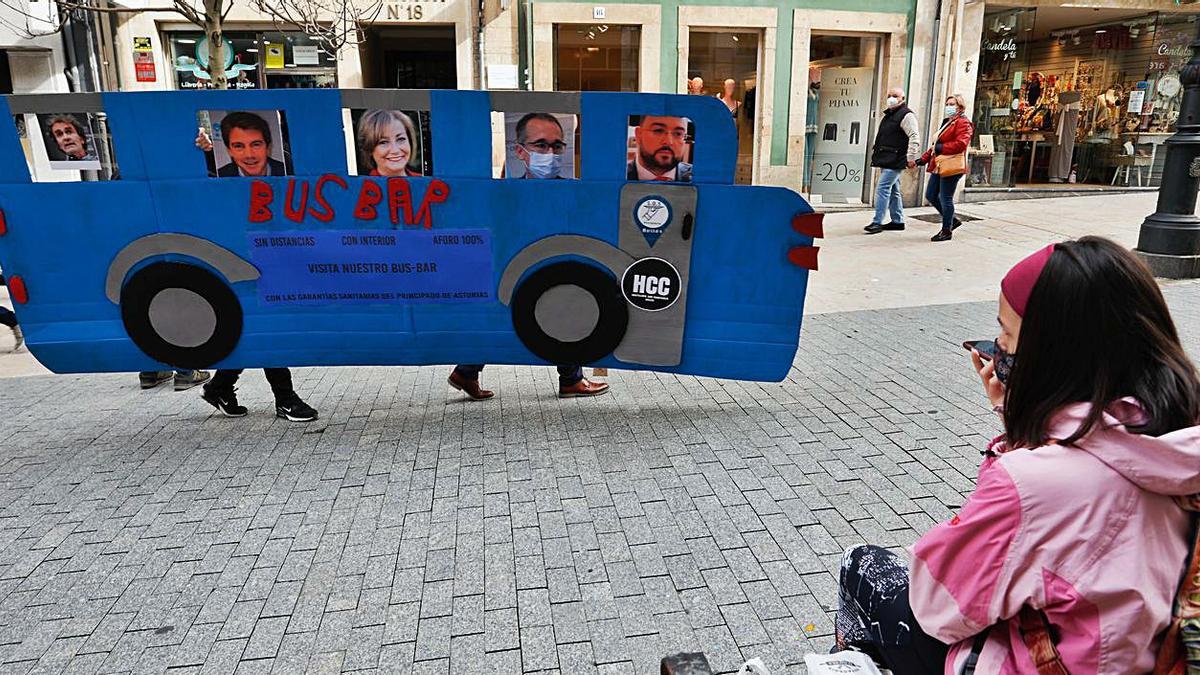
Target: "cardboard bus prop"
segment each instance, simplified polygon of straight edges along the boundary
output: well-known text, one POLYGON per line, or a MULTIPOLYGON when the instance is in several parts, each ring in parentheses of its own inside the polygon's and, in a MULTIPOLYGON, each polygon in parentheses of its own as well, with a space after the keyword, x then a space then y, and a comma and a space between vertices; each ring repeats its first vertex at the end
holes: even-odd
POLYGON ((31 353, 55 373, 141 371, 165 368, 452 364, 580 364, 761 381, 784 380, 797 349, 808 275, 815 267, 822 220, 798 194, 782 188, 733 185, 737 141, 728 111, 714 98, 651 94, 317 89, 312 90, 167 92, 5 96, 0 99, 0 260, 31 353), (505 168, 493 167, 493 126, 505 132, 505 168), (85 161, 72 168, 71 151, 85 161))

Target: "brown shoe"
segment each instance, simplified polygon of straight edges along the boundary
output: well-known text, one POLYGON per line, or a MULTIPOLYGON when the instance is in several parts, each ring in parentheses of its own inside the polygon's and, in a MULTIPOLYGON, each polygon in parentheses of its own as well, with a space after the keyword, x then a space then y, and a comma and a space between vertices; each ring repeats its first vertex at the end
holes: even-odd
POLYGON ((559 394, 559 398, 590 397, 601 395, 609 392, 609 387, 608 383, 592 382, 586 379, 583 379, 575 384, 567 387, 560 386, 559 394))
POLYGON ((494 391, 481 389, 478 380, 470 380, 462 376, 457 372, 452 372, 448 379, 449 386, 464 393, 473 400, 485 400, 494 397, 494 391))

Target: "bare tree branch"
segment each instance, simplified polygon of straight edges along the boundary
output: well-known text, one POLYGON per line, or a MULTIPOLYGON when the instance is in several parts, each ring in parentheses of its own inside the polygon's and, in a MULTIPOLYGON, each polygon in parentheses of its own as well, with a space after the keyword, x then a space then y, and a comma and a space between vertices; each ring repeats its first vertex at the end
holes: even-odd
POLYGON ((345 46, 361 44, 365 39, 365 33, 359 28, 363 24, 373 22, 384 8, 385 0, 373 0, 360 6, 356 5, 353 0, 253 0, 256 10, 270 17, 278 30, 297 28, 310 36, 326 54, 335 57, 345 46))

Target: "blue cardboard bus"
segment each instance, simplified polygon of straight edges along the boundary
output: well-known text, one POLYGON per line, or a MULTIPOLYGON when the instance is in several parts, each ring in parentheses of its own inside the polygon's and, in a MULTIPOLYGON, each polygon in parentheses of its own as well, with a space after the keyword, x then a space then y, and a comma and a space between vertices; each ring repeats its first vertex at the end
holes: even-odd
POLYGON ((308 90, 165 92, 6 96, 0 104, 0 260, 29 349, 43 365, 58 373, 200 368, 478 363, 513 364, 579 364, 763 381, 784 380, 797 350, 808 275, 814 269, 821 221, 801 196, 783 188, 733 185, 737 133, 727 110, 714 98, 654 94, 312 89, 308 90), (558 180, 514 180, 493 167, 493 128, 503 116, 544 110, 579 120, 568 150, 577 173, 558 180), (421 149, 425 167, 388 177, 354 167, 352 110, 406 110, 423 123, 406 140, 421 149), (269 128, 257 137, 272 155, 255 170, 235 163, 242 131, 203 123, 212 111, 272 111, 269 128), (688 144, 670 178, 645 173, 640 157, 653 164, 638 125, 657 118, 686 121, 686 132, 649 130, 688 144), (40 151, 66 176, 96 177, 94 157, 107 154, 105 180, 34 181, 29 153, 40 151))

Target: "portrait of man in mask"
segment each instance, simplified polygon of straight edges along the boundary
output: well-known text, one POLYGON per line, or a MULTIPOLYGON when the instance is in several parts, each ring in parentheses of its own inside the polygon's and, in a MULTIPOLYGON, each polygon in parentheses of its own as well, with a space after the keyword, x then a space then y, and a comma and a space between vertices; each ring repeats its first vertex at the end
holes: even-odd
POLYGON ((507 175, 517 179, 553 179, 574 178, 573 156, 570 141, 573 137, 573 130, 570 137, 558 116, 546 112, 530 112, 519 117, 513 131, 507 175))

